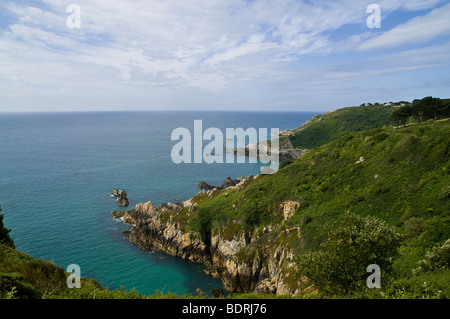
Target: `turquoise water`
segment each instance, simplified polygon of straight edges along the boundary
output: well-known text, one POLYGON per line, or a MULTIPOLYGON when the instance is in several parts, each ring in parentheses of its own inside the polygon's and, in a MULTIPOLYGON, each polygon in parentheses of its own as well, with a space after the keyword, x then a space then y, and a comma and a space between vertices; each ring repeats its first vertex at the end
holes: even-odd
POLYGON ((177 127, 187 127, 192 133, 194 120, 203 119, 203 128, 216 127, 222 129, 243 127, 291 129, 299 126, 315 114, 309 113, 191 112, 89 112, 85 113, 52 113, 0 114, 0 200, 5 218, 5 225, 13 230, 10 234, 18 249, 35 257, 51 260, 65 268, 72 263, 80 266, 82 276, 93 278, 114 289, 122 286, 128 289, 134 288, 143 294, 153 294, 156 290, 181 294, 194 293, 198 287, 205 291, 222 286, 221 282, 203 274, 204 266, 192 263, 157 252, 151 253, 140 250, 122 236, 122 232, 130 227, 112 219, 111 211, 122 210, 109 195, 113 188, 126 189, 130 202, 129 210, 138 203, 150 201, 157 205, 166 202, 175 202, 188 199, 199 191, 196 182, 203 180, 211 184, 220 184, 227 175, 233 178, 259 173, 260 164, 174 164, 171 159, 171 149, 176 142, 171 141, 171 132, 177 127))

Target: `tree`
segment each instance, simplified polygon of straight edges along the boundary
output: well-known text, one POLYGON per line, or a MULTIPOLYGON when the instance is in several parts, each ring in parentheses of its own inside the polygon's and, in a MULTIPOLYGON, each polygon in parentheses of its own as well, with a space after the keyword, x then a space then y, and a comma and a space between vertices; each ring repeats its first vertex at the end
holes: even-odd
POLYGON ((412 116, 415 117, 416 120, 419 124, 421 121, 420 114, 418 106, 421 100, 419 99, 414 99, 411 106, 412 112, 412 116))
POLYGON ((413 110, 411 106, 407 105, 404 106, 397 109, 392 113, 391 120, 392 121, 397 123, 397 126, 400 122, 403 127, 404 127, 409 118, 413 115, 413 110))
POLYGON ((412 102, 411 107, 411 116, 415 117, 416 121, 419 122, 428 120, 433 119, 435 120, 450 117, 450 99, 440 99, 429 96, 420 100, 416 99, 412 102))
POLYGON ((441 118, 449 118, 450 116, 450 99, 444 99, 442 100, 441 101, 441 105, 438 111, 440 119, 441 118))
POLYGON ((438 119, 439 111, 442 106, 442 102, 439 98, 435 98, 430 96, 426 97, 419 101, 416 105, 416 111, 422 120, 425 121, 431 119, 438 119))
POLYGON ((368 274, 367 267, 372 264, 379 265, 384 276, 390 273, 393 259, 398 256, 398 249, 402 238, 393 227, 378 219, 370 216, 366 217, 361 217, 351 213, 347 213, 328 233, 327 240, 321 244, 318 251, 305 254, 298 260, 301 273, 311 280, 321 291, 348 295, 350 291, 356 291, 366 286, 368 274))
MULTIPOLYGON (((4 227, 3 221, 4 215, 0 214, 0 244, 3 244, 12 248, 15 248, 13 240, 10 238, 9 234, 10 230, 4 227)), ((2 211, 1 204, 0 206, 0 211, 2 211)))

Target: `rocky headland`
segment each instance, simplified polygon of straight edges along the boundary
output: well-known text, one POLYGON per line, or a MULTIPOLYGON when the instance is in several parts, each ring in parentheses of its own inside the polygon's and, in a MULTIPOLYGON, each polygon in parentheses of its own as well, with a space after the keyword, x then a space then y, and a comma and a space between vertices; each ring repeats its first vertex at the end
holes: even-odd
MULTIPOLYGON (((216 187, 208 190, 203 189, 196 195, 186 201, 173 204, 169 202, 156 207, 152 202, 138 204, 134 209, 125 211, 116 211, 112 213, 115 219, 121 219, 124 223, 133 226, 130 230, 124 232, 124 236, 141 249, 149 251, 155 249, 170 255, 194 262, 206 265, 206 273, 214 277, 221 279, 226 289, 231 292, 247 292, 254 291, 258 293, 294 294, 298 293, 298 282, 303 279, 295 277, 295 265, 291 251, 279 240, 280 236, 298 236, 298 229, 279 230, 277 225, 270 226, 260 230, 248 231, 241 230, 232 235, 224 233, 205 234, 201 235, 189 229, 187 221, 195 212, 198 202, 207 197, 211 198, 229 190, 240 191, 252 180, 259 177, 250 175, 233 180, 229 177, 225 180, 221 190, 216 187)), ((298 203, 284 203, 280 209, 286 219, 293 215, 298 203)))
MULTIPOLYGON (((301 148, 295 148, 292 144, 288 137, 294 134, 292 131, 286 130, 278 133, 279 140, 279 144, 278 155, 280 160, 293 160, 300 157, 306 153, 309 149, 301 148)), ((272 150, 270 142, 264 141, 264 144, 258 143, 251 143, 247 144, 245 148, 225 148, 226 152, 230 152, 237 156, 244 156, 249 157, 255 154, 258 158, 262 152, 262 156, 269 156, 272 154, 272 150)))

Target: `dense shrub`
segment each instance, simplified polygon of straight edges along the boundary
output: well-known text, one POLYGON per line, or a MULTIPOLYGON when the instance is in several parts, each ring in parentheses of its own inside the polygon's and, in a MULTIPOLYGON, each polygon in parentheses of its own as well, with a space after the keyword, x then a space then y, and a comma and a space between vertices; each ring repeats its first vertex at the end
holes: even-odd
POLYGON ((365 286, 368 275, 366 271, 369 265, 376 264, 381 268, 383 274, 389 274, 393 260, 398 254, 401 237, 393 227, 380 220, 373 217, 361 217, 348 212, 328 233, 327 240, 321 244, 318 251, 308 253, 300 258, 299 263, 301 273, 307 276, 317 288, 323 291, 337 294, 354 292, 365 286))
POLYGON ((450 270, 450 238, 443 245, 439 247, 435 247, 426 255, 425 259, 418 263, 418 268, 414 270, 414 274, 419 274, 431 272, 433 271, 450 270))
POLYGON ((425 273, 407 278, 403 278, 396 281, 385 292, 384 298, 403 299, 446 299, 450 298, 450 270, 446 270, 442 271, 438 271, 425 273))
POLYGON ((4 297, 24 299, 35 299, 40 297, 41 293, 36 290, 32 285, 23 281, 23 275, 14 271, 13 273, 0 273, 0 294, 4 294, 4 297))
MULTIPOLYGON (((14 243, 12 239, 10 238, 9 234, 10 230, 4 227, 3 221, 4 215, 0 214, 0 244, 3 244, 10 247, 14 248, 14 243)), ((0 211, 2 211, 1 204, 0 206, 0 211)))

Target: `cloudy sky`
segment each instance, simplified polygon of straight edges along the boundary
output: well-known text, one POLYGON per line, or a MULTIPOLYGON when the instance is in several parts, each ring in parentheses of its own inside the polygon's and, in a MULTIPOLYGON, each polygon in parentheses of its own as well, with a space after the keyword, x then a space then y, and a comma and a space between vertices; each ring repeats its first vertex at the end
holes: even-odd
POLYGON ((450 2, 438 0, 341 0, 182 0, 0 0, 0 111, 147 110, 273 110, 323 111, 370 102, 408 101, 430 95, 443 98, 450 98, 450 2), (367 21, 372 12, 366 11, 369 4, 377 4, 381 10, 381 28, 368 28, 367 21), (80 28, 69 28, 77 21, 73 11, 67 10, 72 3, 80 8, 80 28))

